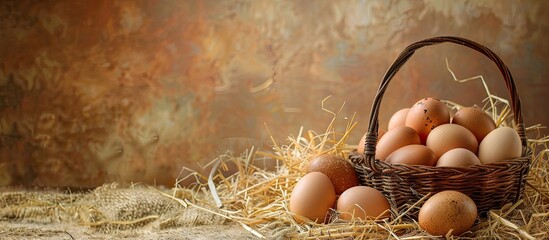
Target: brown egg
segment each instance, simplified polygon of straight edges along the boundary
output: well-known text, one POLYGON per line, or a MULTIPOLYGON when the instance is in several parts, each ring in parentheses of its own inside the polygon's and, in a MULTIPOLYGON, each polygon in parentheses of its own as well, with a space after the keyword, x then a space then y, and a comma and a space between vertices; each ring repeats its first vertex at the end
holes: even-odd
POLYGON ((511 159, 520 157, 522 153, 522 145, 521 140, 517 132, 513 129, 509 127, 501 127, 494 130, 487 135, 480 144, 478 154, 480 160, 483 164, 496 163, 507 159, 511 159))
POLYGON ((409 111, 407 115, 405 125, 414 129, 418 134, 421 140, 421 143, 425 144, 427 137, 431 131, 436 127, 440 125, 445 124, 450 122, 450 116, 449 111, 446 105, 438 99, 432 98, 426 98, 419 101, 412 106, 409 111))
POLYGON ((436 163, 437 159, 433 151, 427 147, 423 145, 409 145, 401 148, 395 151, 388 157, 387 157, 386 161, 393 164, 419 165, 434 166, 436 163))
POLYGON ((318 156, 314 157, 310 162, 308 168, 308 172, 319 172, 323 173, 328 176, 332 183, 334 187, 336 195, 339 195, 349 188, 359 185, 359 180, 352 164, 348 161, 339 156, 328 154, 318 156))
POLYGON ((463 148, 467 149, 476 154, 478 147, 478 143, 474 135, 468 130, 464 127, 456 124, 445 124, 437 127, 430 133, 427 139, 426 144, 427 147, 431 148, 436 155, 437 159, 441 157, 445 153, 450 150, 456 148, 463 148))
POLYGON ((336 201, 336 197, 334 188, 329 178, 325 174, 318 172, 311 172, 302 177, 297 183, 293 189, 290 197, 289 208, 291 212, 295 213, 294 219, 299 222, 305 222, 309 219, 318 223, 323 223, 329 216, 329 209, 333 207, 336 201))
POLYGON ((480 165, 481 163, 477 156, 469 150, 464 148, 456 148, 448 151, 441 156, 438 160, 436 164, 437 167, 468 167, 474 165, 480 165))
POLYGON ((410 108, 404 108, 394 113, 391 117, 388 124, 388 130, 394 129, 396 127, 401 126, 405 126, 406 118, 410 108))
POLYGON ((435 194, 426 201, 421 208, 418 217, 418 222, 421 228, 433 235, 440 236, 444 236, 452 229, 452 235, 459 235, 471 229, 477 217, 477 207, 474 201, 469 196, 457 191, 447 190, 435 194))
POLYGON ((362 220, 371 219, 382 219, 390 217, 390 205, 386 197, 379 191, 373 188, 365 186, 357 186, 344 191, 337 201, 337 209, 340 214, 340 218, 346 220, 350 220, 354 218, 358 218, 362 220))
MULTIPOLYGON (((364 154, 365 146, 365 140, 367 133, 365 133, 360 140, 357 146, 357 152, 361 154, 364 154)), ((378 142, 383 137, 386 132, 382 129, 378 129, 378 136, 377 138, 378 142)))
POLYGON ((376 151, 375 158, 377 159, 384 160, 394 151, 406 145, 419 144, 421 143, 420 139, 417 133, 412 128, 405 126, 401 126, 393 129, 385 134, 383 138, 379 140, 376 146, 376 151))
POLYGON ((481 109, 477 107, 464 107, 457 111, 452 119, 452 123, 460 125, 466 128, 474 134, 478 142, 480 143, 486 135, 496 128, 496 125, 493 119, 481 109))

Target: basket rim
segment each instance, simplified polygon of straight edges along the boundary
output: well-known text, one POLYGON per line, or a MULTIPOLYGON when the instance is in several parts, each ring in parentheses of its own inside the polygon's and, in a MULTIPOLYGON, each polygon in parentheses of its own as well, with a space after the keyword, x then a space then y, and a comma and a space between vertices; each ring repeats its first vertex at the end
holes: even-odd
MULTIPOLYGON (((461 167, 438 166, 420 165, 412 165, 396 163, 396 164, 387 162, 379 159, 375 159, 375 163, 380 171, 379 174, 386 174, 390 171, 396 168, 409 171, 420 171, 442 173, 452 173, 461 174, 465 173, 486 172, 503 169, 507 169, 509 165, 521 163, 525 161, 530 163, 531 157, 530 149, 526 149, 520 157, 516 158, 506 159, 499 162, 461 167)), ((370 167, 365 161, 365 155, 361 154, 354 150, 350 155, 350 158, 355 168, 359 168, 370 167), (357 160, 361 157, 362 157, 362 161, 357 160)))

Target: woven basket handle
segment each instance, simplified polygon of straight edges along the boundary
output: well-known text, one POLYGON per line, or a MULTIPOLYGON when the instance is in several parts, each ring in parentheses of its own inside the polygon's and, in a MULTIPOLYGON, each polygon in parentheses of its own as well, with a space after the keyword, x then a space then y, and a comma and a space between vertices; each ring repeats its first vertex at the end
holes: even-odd
POLYGON ((514 114, 515 129, 519 135, 521 139, 524 148, 526 145, 525 127, 521 111, 521 102, 517 92, 513 78, 508 68, 496 54, 486 47, 473 41, 463 38, 452 36, 442 36, 426 39, 409 45, 395 60, 385 74, 378 89, 377 93, 374 99, 370 115, 370 120, 368 130, 365 141, 365 162, 373 171, 380 172, 375 165, 375 149, 377 141, 378 125, 378 117, 382 98, 390 81, 399 70, 415 52, 418 49, 427 46, 448 42, 465 46, 473 49, 483 54, 494 62, 500 70, 511 97, 510 104, 514 114))

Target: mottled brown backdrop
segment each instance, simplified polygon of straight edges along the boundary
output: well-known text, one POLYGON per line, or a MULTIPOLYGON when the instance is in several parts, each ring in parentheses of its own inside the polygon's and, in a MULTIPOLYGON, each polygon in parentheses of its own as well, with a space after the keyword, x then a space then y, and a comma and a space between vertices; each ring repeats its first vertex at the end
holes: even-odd
MULTIPOLYGON (((448 1, 319 1, 184 1, 172 0, 114 1, 108 0, 32 1, 2 0, 0 7, 0 185, 96 186, 108 181, 157 183, 171 186, 183 167, 197 169, 228 149, 239 151, 253 144, 266 148, 270 141, 265 125, 269 127, 275 139, 282 142, 289 134, 296 134, 301 126, 322 132, 331 120, 331 115, 321 109, 321 101, 330 95, 325 107, 335 110, 346 102, 340 118, 349 117, 356 111, 359 123, 351 139, 354 144, 366 130, 371 100, 381 78, 391 62, 406 45, 424 38, 440 35, 457 35, 477 41, 491 48, 510 66, 523 101, 524 116, 527 124, 549 124, 547 107, 549 52, 549 1, 448 1)), ((448 59, 453 69, 460 78, 483 75, 495 94, 507 97, 505 86, 493 64, 479 54, 459 46, 446 44, 420 50, 392 82, 385 96, 380 120, 383 127, 392 112, 410 105, 419 98, 431 96, 452 100, 466 105, 479 104, 485 95, 480 81, 456 85, 446 69, 444 60, 448 59)))

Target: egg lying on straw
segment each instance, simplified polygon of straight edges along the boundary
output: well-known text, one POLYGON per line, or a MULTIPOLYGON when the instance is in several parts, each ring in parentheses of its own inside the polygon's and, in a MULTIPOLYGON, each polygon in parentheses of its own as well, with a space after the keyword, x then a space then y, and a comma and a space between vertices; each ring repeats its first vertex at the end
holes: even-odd
POLYGON ((359 185, 358 177, 355 170, 353 166, 350 162, 339 156, 331 154, 324 154, 319 156, 314 157, 310 162, 308 168, 308 172, 320 172, 325 174, 331 181, 334 187, 336 195, 339 195, 349 188, 359 185))
POLYGON ((373 219, 381 219, 390 217, 390 205, 386 197, 379 191, 373 188, 365 186, 356 186, 345 191, 339 198, 337 202, 337 208, 340 218, 346 220, 351 220, 353 217, 360 220, 373 219))
POLYGON ((421 228, 433 235, 446 235, 450 230, 452 235, 460 235, 470 229, 473 225, 477 218, 477 208, 475 202, 468 196, 460 192, 451 190, 447 190, 435 194, 426 201, 421 208, 418 217, 418 222, 421 228))
POLYGON ((293 189, 290 197, 289 210, 295 214, 294 219, 299 222, 307 222, 309 219, 318 223, 322 223, 329 219, 329 211, 334 205, 336 201, 336 197, 334 188, 329 177, 322 173, 318 172, 311 172, 302 177, 297 183, 293 189))

